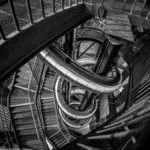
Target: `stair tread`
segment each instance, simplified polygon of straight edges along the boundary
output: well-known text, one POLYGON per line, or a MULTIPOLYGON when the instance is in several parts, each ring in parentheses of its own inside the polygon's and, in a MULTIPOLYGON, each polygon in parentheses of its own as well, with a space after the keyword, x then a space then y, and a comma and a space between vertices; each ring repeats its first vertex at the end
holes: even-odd
POLYGON ((26 124, 22 125, 15 125, 16 130, 24 130, 31 129, 35 129, 35 125, 33 124, 26 124))

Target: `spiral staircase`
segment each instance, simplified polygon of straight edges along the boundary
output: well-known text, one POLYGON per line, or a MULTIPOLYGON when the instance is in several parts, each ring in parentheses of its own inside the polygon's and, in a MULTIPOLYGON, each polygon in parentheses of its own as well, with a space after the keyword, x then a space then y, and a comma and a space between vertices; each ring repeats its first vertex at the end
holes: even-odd
POLYGON ((143 148, 148 150, 150 147, 148 140, 149 134, 150 100, 150 54, 149 50, 150 32, 150 3, 146 0, 42 0, 0 0, 0 99, 0 149, 24 149, 50 150, 54 149, 75 150, 133 150, 131 149, 139 150, 143 148))

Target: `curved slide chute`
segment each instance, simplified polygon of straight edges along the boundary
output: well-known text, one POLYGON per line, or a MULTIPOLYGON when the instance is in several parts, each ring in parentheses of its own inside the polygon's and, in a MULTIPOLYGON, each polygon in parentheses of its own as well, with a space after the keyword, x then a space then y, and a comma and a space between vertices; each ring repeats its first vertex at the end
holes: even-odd
POLYGON ((79 111, 72 108, 68 105, 66 104, 64 99, 62 95, 61 88, 62 90, 62 81, 63 81, 61 77, 59 75, 56 79, 54 90, 54 95, 58 105, 63 112, 68 116, 75 119, 85 119, 89 118, 94 115, 97 109, 97 101, 95 101, 91 104, 92 106, 86 110, 84 111, 79 111))
POLYGON ((82 128, 86 126, 91 122, 91 118, 83 119, 85 120, 81 122, 83 123, 80 123, 79 119, 77 123, 77 121, 75 122, 74 123, 71 119, 70 121, 68 117, 66 117, 66 115, 61 111, 63 110, 59 109, 59 113, 62 119, 69 127, 74 128, 82 128))
POLYGON ((110 78, 101 76, 91 72, 87 70, 83 67, 67 56, 64 52, 54 45, 50 45, 50 46, 41 52, 40 53, 40 58, 41 56, 43 61, 44 61, 64 78, 74 83, 80 87, 85 88, 83 89, 89 90, 96 93, 110 93, 118 89, 121 83, 122 78, 120 73, 118 69, 117 72, 117 74, 115 78, 110 78))

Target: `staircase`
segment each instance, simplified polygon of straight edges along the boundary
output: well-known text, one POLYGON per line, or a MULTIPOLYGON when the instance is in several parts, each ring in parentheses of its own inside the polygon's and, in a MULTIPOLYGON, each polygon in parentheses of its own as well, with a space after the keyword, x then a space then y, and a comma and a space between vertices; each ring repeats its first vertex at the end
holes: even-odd
POLYGON ((70 141, 72 138, 68 130, 59 118, 57 107, 55 101, 54 93, 53 90, 56 74, 56 73, 49 68, 47 68, 45 75, 43 87, 42 87, 40 100, 41 102, 41 109, 43 116, 44 124, 45 128, 45 132, 50 141, 51 141, 52 145, 54 145, 55 148, 59 148, 67 144, 68 143, 70 143, 70 141))
MULTIPOLYGON (((60 21, 59 15, 71 11, 66 11, 67 9, 74 10, 77 8, 84 11, 82 18, 76 25, 78 25, 87 20, 94 15, 88 12, 96 2, 95 9, 98 17, 93 18, 88 24, 96 20, 97 24, 92 24, 93 27, 97 26, 107 34, 113 35, 110 29, 113 28, 112 23, 119 26, 128 27, 126 31, 123 34, 129 31, 131 33, 123 39, 127 41, 129 36, 131 43, 134 39, 132 36, 131 25, 136 25, 134 26, 149 28, 150 21, 149 23, 150 12, 148 3, 146 0, 142 1, 126 1, 115 0, 111 1, 107 0, 102 0, 97 2, 90 0, 87 1, 77 0, 15 0, 0 2, 0 51, 1 53, 0 62, 2 70, 2 75, 1 80, 6 78, 5 74, 10 75, 15 69, 14 79, 13 83, 8 86, 11 90, 9 97, 9 105, 10 109, 1 106, 0 109, 1 120, 2 120, 6 138, 10 138, 5 145, 10 148, 44 149, 48 149, 45 139, 45 135, 47 136, 53 148, 79 149, 101 149, 112 150, 119 146, 122 148, 130 139, 135 145, 136 141, 135 137, 140 129, 144 129, 139 127, 142 123, 142 117, 144 117, 145 124, 149 117, 149 76, 136 89, 132 96, 134 104, 121 114, 117 115, 115 103, 114 99, 109 98, 109 110, 110 114, 108 120, 112 119, 116 116, 116 119, 101 126, 87 135, 81 137, 81 140, 74 141, 76 138, 69 133, 69 131, 59 115, 58 111, 58 107, 55 102, 54 91, 54 84, 57 74, 45 65, 36 57, 31 60, 16 71, 21 65, 34 55, 47 46, 47 44, 57 38, 68 30, 66 28, 57 35, 55 34, 50 41, 47 40, 52 30, 45 32, 48 29, 43 26, 52 21, 48 19, 57 17, 60 21), (99 6, 104 6, 108 12, 106 18, 101 16, 101 11, 99 6), (34 46, 31 35, 34 35, 33 40, 37 42, 34 46), (40 35, 41 38, 36 41, 35 37, 40 35), (41 27, 46 30, 37 31, 41 27), (68 144, 73 141, 72 148, 68 144), (91 5, 83 5, 80 3, 87 3, 91 5), (139 22, 135 21, 139 16, 139 22), (124 18, 119 12, 123 13, 124 18), (11 128, 9 128, 9 123, 11 124, 11 128), (13 136, 10 135, 13 130, 13 136), (30 34, 32 30, 34 34, 30 34), (26 39, 27 39, 30 38, 27 43, 26 39), (125 23, 124 19, 128 21, 125 23), (13 148, 13 141, 15 145, 13 148), (85 11, 87 14, 84 16, 85 11), (138 122, 137 127, 135 124, 138 122), (11 52, 10 56, 8 52, 11 52), (130 19, 131 24, 129 22, 130 19)), ((86 37, 79 35, 77 45, 81 48, 82 44, 86 47, 86 51, 76 51, 77 55, 83 59, 94 56, 94 61, 98 61, 98 55, 93 54, 92 55, 88 48, 93 46, 100 47, 96 42, 104 43, 104 39, 90 44, 78 42, 86 37)), ((75 27, 76 19, 81 17, 74 17, 75 22, 67 28, 71 29, 75 27)), ((93 71, 93 64, 90 69, 93 71)), ((94 36, 93 40, 98 40, 94 36)), ((84 34, 89 32, 85 30, 84 34)), ((91 38, 89 35, 85 38, 91 38)), ((5 99, 2 99, 1 105, 5 99)), ((69 22, 67 19, 65 22, 69 22)))
POLYGON ((16 72, 16 77, 14 82, 14 86, 11 94, 10 101, 10 110, 12 117, 13 123, 15 128, 19 143, 21 148, 28 148, 39 149, 39 148, 43 149, 47 149, 46 145, 45 144, 45 140, 43 136, 43 130, 39 121, 39 117, 37 113, 37 108, 35 99, 37 86, 35 80, 32 75, 31 69, 28 63, 21 68, 21 69, 16 72))

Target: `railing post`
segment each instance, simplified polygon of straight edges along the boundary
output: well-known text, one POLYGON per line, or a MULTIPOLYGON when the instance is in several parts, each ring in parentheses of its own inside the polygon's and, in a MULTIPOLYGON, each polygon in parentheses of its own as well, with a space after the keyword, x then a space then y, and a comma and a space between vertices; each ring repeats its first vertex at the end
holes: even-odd
POLYGON ((62 10, 64 10, 64 0, 60 1, 62 2, 62 10))
POLYGON ((150 15, 150 9, 146 17, 146 19, 147 21, 150 15))
POLYGON ((41 5, 42 13, 43 18, 45 18, 44 5, 44 4, 43 0, 40 0, 41 5))
POLYGON ((55 0, 53 0, 53 5, 52 3, 53 7, 53 13, 55 13, 55 0))
POLYGON ((113 0, 113 3, 112 8, 114 8, 115 2, 115 0, 113 0))
POLYGON ((133 5, 132 6, 130 13, 132 15, 133 12, 136 4, 137 0, 135 0, 133 5))
POLYGON ((104 1, 106 0, 102 0, 101 5, 104 6, 104 1))
POLYGON ((31 12, 31 8, 29 0, 26 0, 27 8, 28 14, 31 24, 33 24, 32 13, 31 12))
POLYGON ((123 11, 126 4, 126 0, 124 0, 122 9, 123 11))
POLYGON ((13 4, 13 1, 12 0, 8 0, 8 3, 13 17, 13 21, 14 19, 15 25, 17 30, 20 31, 19 25, 15 11, 13 4))
POLYGON ((78 0, 76 0, 75 5, 79 4, 78 3, 78 0))
POLYGON ((72 0, 69 0, 69 7, 73 6, 72 5, 72 0))
POLYGON ((2 28, 0 24, 0 34, 3 40, 6 40, 6 38, 2 28))
POLYGON ((91 0, 90 3, 91 4, 93 4, 93 0, 91 0))
POLYGON ((144 0, 141 11, 139 16, 141 16, 143 11, 146 4, 147 0, 144 0))

